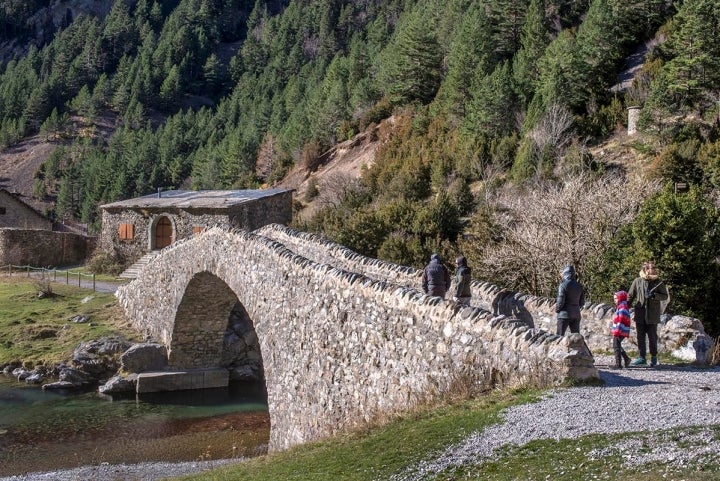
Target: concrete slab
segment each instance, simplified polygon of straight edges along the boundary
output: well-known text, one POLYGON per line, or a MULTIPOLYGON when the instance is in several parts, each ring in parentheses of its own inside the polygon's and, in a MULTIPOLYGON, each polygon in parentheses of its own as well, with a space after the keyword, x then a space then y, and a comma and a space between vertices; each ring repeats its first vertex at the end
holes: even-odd
POLYGON ((209 368, 207 369, 199 369, 179 371, 170 371, 148 372, 138 374, 137 379, 137 393, 142 393, 212 388, 227 387, 229 383, 229 373, 227 369, 219 368, 209 368))

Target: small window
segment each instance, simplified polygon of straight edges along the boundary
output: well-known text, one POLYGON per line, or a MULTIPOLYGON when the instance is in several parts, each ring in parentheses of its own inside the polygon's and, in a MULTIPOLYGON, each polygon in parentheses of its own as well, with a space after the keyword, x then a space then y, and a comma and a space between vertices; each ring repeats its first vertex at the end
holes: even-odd
POLYGON ((0 207, 0 215, 5 215, 6 213, 6 208, 4 207, 0 207))
POLYGON ((204 226, 193 226, 193 234, 199 234, 206 230, 204 226))
POLYGON ((118 231, 120 240, 132 240, 134 237, 134 224, 123 223, 119 224, 118 231))

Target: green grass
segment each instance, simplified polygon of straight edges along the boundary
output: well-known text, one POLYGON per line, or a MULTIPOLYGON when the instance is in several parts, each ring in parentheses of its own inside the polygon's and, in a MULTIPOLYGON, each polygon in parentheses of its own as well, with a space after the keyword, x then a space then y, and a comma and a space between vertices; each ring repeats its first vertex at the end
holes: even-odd
POLYGON ((703 446, 713 438, 717 441, 720 436, 720 426, 709 426, 707 432, 693 437, 692 433, 698 433, 699 428, 687 428, 651 433, 627 433, 609 436, 599 435, 590 435, 573 439, 532 441, 521 447, 506 448, 490 462, 457 468, 427 479, 441 481, 452 481, 547 480, 560 481, 593 480, 619 480, 646 481, 669 480, 702 481, 720 480, 720 458, 717 453, 710 452, 689 463, 658 461, 652 458, 636 463, 640 454, 649 455, 660 451, 659 459, 666 459, 672 445, 680 451, 703 446))
MULTIPOLYGON (((507 394, 496 393, 480 400, 468 401, 396 420, 385 426, 323 442, 312 443, 283 452, 257 458, 235 465, 176 479, 212 481, 265 481, 288 480, 317 481, 355 481, 384 480, 463 438, 473 431, 480 430, 496 422, 501 411, 508 406, 537 399, 537 393, 520 393, 507 394)), ((707 481, 720 480, 720 457, 713 450, 689 463, 648 461, 633 464, 627 460, 638 459, 638 454, 667 453, 672 445, 680 451, 703 446, 711 441, 720 439, 720 426, 709 426, 702 432, 696 427, 649 433, 626 433, 608 436, 590 435, 564 440, 534 440, 522 446, 502 448, 491 460, 450 469, 437 475, 425 475, 422 480, 451 481, 551 480, 558 481, 594 480, 651 481, 664 480, 707 481)))
POLYGON ((244 480, 263 481, 292 480, 315 481, 360 481, 386 477, 408 465, 423 459, 433 452, 457 441, 472 432, 497 422, 501 411, 508 406, 537 399, 537 393, 521 391, 510 394, 495 393, 479 399, 405 416, 397 419, 384 426, 343 436, 327 441, 311 443, 282 452, 248 460, 240 464, 182 478, 201 480, 244 480))
POLYGON ((118 333, 129 339, 137 336, 125 320, 122 310, 112 294, 95 292, 70 285, 55 283, 50 284, 53 292, 52 297, 38 298, 38 292, 43 282, 23 279, 0 277, 0 365, 15 361, 49 364, 69 359, 74 349, 80 342, 118 333), (70 319, 78 315, 89 315, 90 323, 74 323, 70 319))

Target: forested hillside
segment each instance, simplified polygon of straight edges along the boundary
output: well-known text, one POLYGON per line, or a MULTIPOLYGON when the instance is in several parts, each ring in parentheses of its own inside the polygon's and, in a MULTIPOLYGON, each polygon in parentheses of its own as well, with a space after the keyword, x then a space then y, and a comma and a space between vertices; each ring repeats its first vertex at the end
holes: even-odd
POLYGON ((702 318, 708 327, 719 328, 718 307, 705 301, 719 293, 717 188, 720 181, 720 5, 713 0, 446 0, 359 0, 256 0, 107 0, 107 10, 81 8, 84 1, 4 0, 0 5, 0 156, 33 138, 53 147, 35 175, 34 196, 52 202, 51 216, 76 218, 97 228, 99 204, 168 188, 221 189, 275 185, 293 168, 318 169, 328 148, 370 128, 379 144, 374 164, 358 179, 336 179, 330 202, 327 185, 319 184, 297 199, 297 207, 324 196, 324 208, 297 227, 320 232, 364 254, 420 267, 434 250, 449 260, 462 251, 470 260, 475 277, 541 295, 553 295, 559 269, 566 263, 575 263, 593 300, 610 302, 612 291, 627 286, 644 259, 656 259, 673 292, 672 310, 702 318), (629 106, 640 107, 639 133, 619 143, 625 161, 611 165, 592 153, 595 146, 624 130, 629 106), (641 51, 642 64, 629 88, 614 88, 628 56, 641 51), (678 181, 688 185, 687 191, 676 191, 678 181))

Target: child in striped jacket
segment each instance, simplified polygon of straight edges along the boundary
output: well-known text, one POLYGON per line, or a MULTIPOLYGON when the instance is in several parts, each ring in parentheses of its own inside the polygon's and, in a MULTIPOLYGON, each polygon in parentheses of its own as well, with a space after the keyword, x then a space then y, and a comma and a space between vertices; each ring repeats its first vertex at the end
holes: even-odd
POLYGON ((623 340, 629 336, 631 323, 628 302, 628 296, 626 291, 621 290, 614 294, 614 301, 616 305, 616 310, 613 319, 612 329, 613 341, 613 347, 615 358, 615 363, 614 368, 618 369, 622 368, 622 360, 627 368, 630 363, 630 358, 622 347, 623 340))

